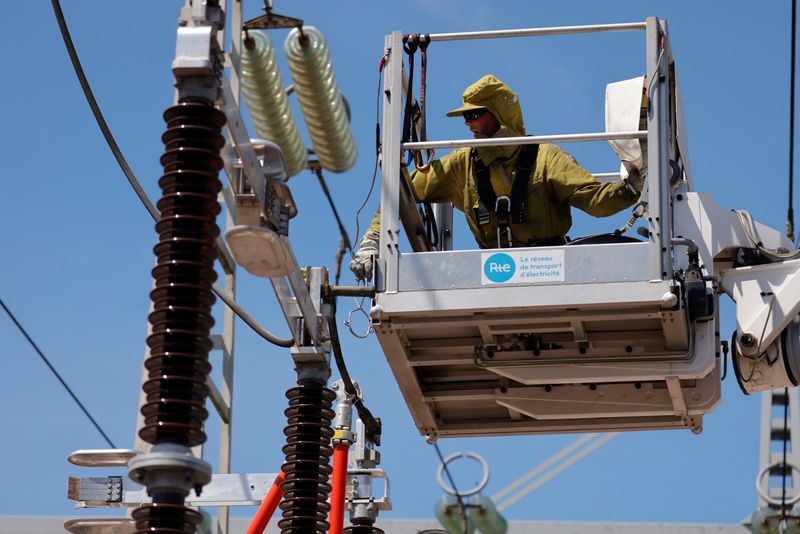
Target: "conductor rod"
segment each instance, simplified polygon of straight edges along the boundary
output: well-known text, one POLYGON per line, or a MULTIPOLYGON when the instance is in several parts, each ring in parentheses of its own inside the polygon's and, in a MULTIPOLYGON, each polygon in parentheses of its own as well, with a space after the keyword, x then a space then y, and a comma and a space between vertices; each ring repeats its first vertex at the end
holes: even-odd
POLYGON ((522 37, 552 35, 611 32, 646 30, 646 22, 630 23, 591 25, 516 29, 469 32, 429 34, 430 41, 446 41, 502 38, 513 37, 522 37))

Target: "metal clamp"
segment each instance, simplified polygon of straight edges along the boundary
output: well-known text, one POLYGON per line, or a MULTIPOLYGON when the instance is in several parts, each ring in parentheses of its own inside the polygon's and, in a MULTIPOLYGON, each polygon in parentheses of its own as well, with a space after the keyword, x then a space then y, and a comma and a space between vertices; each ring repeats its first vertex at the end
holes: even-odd
POLYGON ((497 216, 497 242, 498 248, 509 248, 513 246, 512 235, 510 225, 510 215, 511 200, 508 195, 501 195, 496 198, 495 208, 495 212, 497 216), (504 230, 507 245, 503 244, 503 240, 500 238, 504 230))
POLYGON ((392 508, 390 493, 390 484, 389 479, 386 473, 383 469, 375 468, 357 468, 353 469, 348 469, 348 478, 352 481, 357 480, 350 477, 366 476, 372 479, 380 478, 384 480, 384 486, 383 495, 378 498, 371 496, 354 496, 358 494, 358 490, 351 487, 347 494, 351 496, 347 500, 349 505, 355 506, 360 504, 367 505, 374 505, 379 510, 391 510, 392 508))

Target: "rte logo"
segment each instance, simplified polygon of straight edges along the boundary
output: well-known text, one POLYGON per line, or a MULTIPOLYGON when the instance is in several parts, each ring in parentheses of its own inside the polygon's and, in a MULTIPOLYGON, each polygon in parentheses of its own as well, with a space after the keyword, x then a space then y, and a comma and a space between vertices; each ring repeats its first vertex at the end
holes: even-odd
POLYGON ((510 255, 503 253, 496 253, 486 259, 484 266, 484 273, 487 279, 495 283, 504 283, 511 279, 515 273, 516 267, 514 260, 510 255))

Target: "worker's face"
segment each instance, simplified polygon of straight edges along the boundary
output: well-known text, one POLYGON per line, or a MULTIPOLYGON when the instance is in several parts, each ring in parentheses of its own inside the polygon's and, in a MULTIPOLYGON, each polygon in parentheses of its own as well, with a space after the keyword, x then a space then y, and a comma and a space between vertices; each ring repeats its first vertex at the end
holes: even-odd
POLYGON ((485 109, 478 109, 464 112, 464 117, 465 123, 472 133, 475 138, 484 137, 489 137, 493 135, 499 130, 500 126, 498 121, 492 113, 485 109))

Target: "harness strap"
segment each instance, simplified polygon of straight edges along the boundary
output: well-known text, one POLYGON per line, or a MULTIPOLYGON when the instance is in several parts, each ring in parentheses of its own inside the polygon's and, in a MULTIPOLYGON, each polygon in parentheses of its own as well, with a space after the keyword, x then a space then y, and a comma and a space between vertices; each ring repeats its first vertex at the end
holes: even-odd
MULTIPOLYGON (((516 167, 516 174, 512 187, 510 197, 510 206, 506 209, 510 213, 511 223, 519 224, 524 222, 525 206, 528 194, 528 185, 531 174, 535 167, 539 145, 525 145, 521 148, 516 167)), ((471 152, 471 157, 473 161, 473 174, 478 195, 478 221, 480 225, 490 224, 491 219, 491 212, 497 212, 499 218, 498 199, 491 183, 489 168, 485 165, 477 154, 477 150, 473 148, 471 152)))
POLYGON ((477 153, 477 149, 472 148, 471 155, 473 162, 473 173, 478 196, 478 221, 480 225, 485 225, 490 223, 491 219, 491 210, 495 210, 497 198, 491 183, 489 170, 483 163, 477 153))
POLYGON ((413 88, 414 66, 414 55, 418 48, 418 36, 414 34, 409 36, 403 47, 408 56, 409 69, 407 93, 405 103, 405 108, 402 131, 402 141, 405 142, 411 141, 417 135, 413 126, 413 88))
POLYGON ((525 205, 528 194, 528 184, 531 173, 535 167, 539 146, 535 144, 531 145, 522 145, 517 163, 515 180, 512 185, 511 196, 511 207, 512 223, 519 224, 524 222, 525 205))
MULTIPOLYGON (((421 55, 420 80, 420 88, 419 103, 415 113, 412 116, 412 129, 417 125, 419 132, 419 141, 428 141, 426 123, 426 107, 427 63, 427 49, 430 42, 430 38, 428 34, 420 34, 418 37, 418 45, 421 55)), ((416 168, 424 172, 428 171, 431 161, 434 159, 435 153, 434 149, 412 150, 416 168)))

